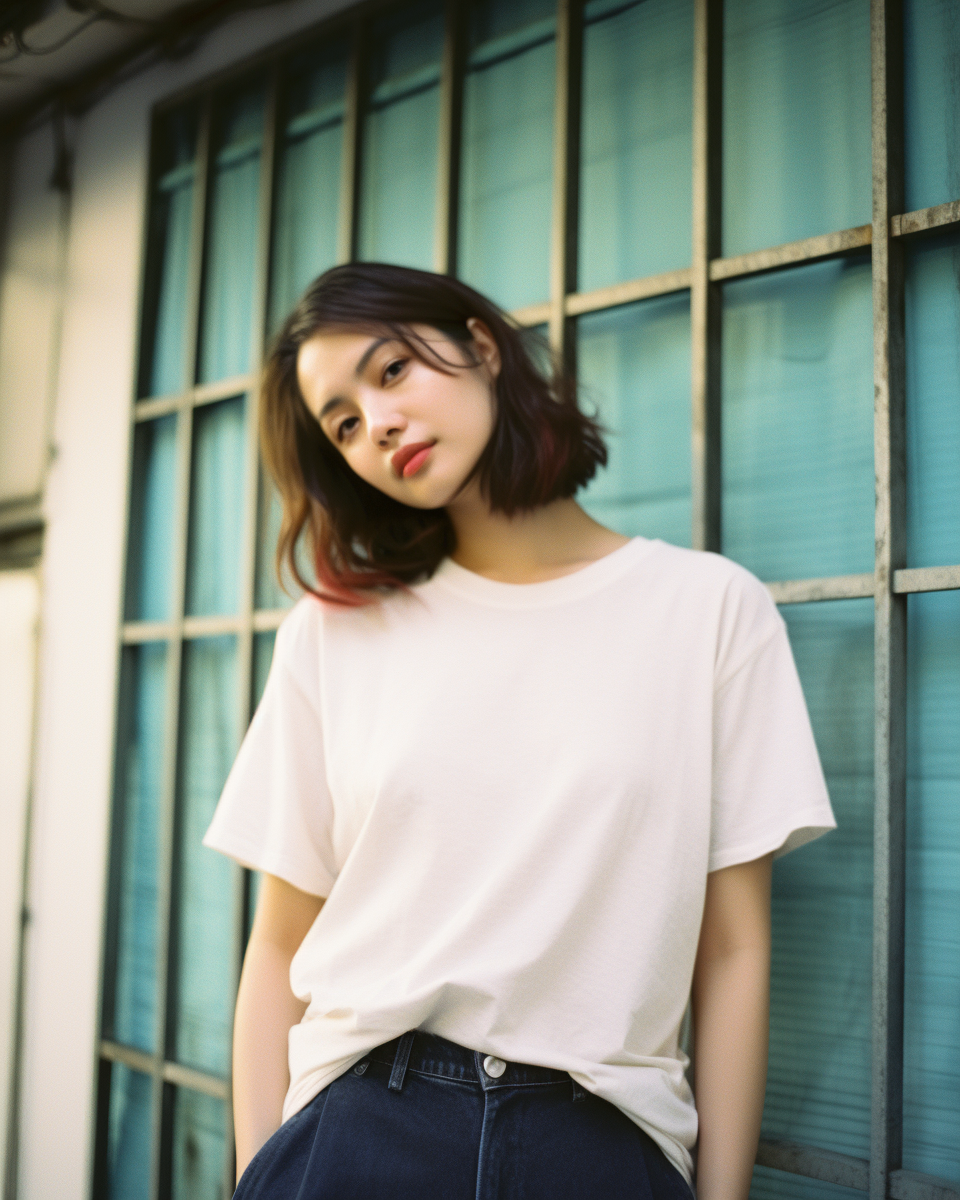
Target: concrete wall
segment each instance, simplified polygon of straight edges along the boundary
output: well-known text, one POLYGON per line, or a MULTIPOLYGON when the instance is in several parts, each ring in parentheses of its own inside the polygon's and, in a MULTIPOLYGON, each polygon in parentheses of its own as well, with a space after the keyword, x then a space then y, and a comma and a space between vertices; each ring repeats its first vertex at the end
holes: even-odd
MULTIPOLYGON (((20 1200, 82 1200, 90 1189, 102 930, 106 871, 124 526, 151 106, 159 99, 250 55, 345 6, 342 0, 301 0, 239 15, 213 33, 189 59, 153 68, 109 94, 76 125, 75 169, 61 290, 42 281, 56 278, 57 196, 41 191, 48 170, 25 142, 17 157, 6 271, 0 290, 3 407, 0 434, 14 428, 25 450, 0 459, 0 495, 11 495, 43 480, 46 439, 36 397, 42 396, 56 331, 58 294, 63 302, 59 352, 52 386, 52 452, 43 499, 45 535, 34 803, 28 882, 30 922, 26 947, 25 1002, 19 1153, 20 1200)), ((31 146, 51 146, 49 129, 30 134, 31 146)))
POLYGON ((6 240, 0 289, 0 511, 14 503, 40 498, 49 454, 48 428, 56 381, 56 356, 66 211, 65 197, 48 186, 54 165, 54 143, 51 125, 47 124, 22 139, 11 152, 6 240))

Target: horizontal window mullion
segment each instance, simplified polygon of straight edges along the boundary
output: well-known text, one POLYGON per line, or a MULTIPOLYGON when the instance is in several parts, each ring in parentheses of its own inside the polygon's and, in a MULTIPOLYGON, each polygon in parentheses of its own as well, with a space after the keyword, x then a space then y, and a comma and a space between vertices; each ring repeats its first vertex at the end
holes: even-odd
POLYGON ((171 621, 158 622, 154 621, 133 621, 123 624, 121 642, 126 645, 140 644, 148 642, 171 641, 180 636, 181 630, 179 623, 171 621))
POLYGON ((140 423, 172 414, 192 405, 192 396, 189 391, 172 395, 139 401, 133 406, 133 419, 135 423, 140 423))
POLYGON ((510 315, 520 326, 533 326, 548 323, 552 307, 548 301, 511 310, 510 315))
POLYGON ((684 290, 690 288, 691 272, 688 267, 647 277, 611 285, 588 292, 568 295, 566 299, 565 310, 567 316, 578 316, 586 313, 684 290))
POLYGON ((889 1195, 894 1200, 960 1200, 960 1185, 954 1182, 916 1172, 901 1169, 891 1172, 890 1177, 889 1195))
POLYGON ((102 1040, 100 1047, 100 1054, 101 1058, 120 1063, 146 1074, 154 1074, 160 1064, 160 1059, 156 1056, 132 1047, 108 1040, 102 1040))
POLYGON ((960 589, 960 564, 947 566, 897 569, 893 574, 893 592, 900 594, 960 589))
POLYGON ((165 1082, 190 1089, 223 1100, 228 1100, 230 1095, 230 1085, 228 1081, 220 1077, 170 1061, 164 1061, 159 1057, 120 1043, 104 1040, 100 1043, 100 1058, 119 1063, 146 1074, 159 1074, 165 1082))
POLYGON ((872 230, 870 225, 862 225, 789 243, 754 251, 729 258, 712 259, 708 268, 711 282, 739 278, 779 269, 790 265, 818 261, 855 251, 871 244, 872 230))
POLYGON ((248 391, 255 386, 256 377, 253 373, 236 376, 197 386, 180 393, 143 400, 136 403, 133 409, 133 418, 135 423, 139 423, 173 413, 185 408, 197 407, 235 396, 248 391))
POLYGON ((247 373, 196 386, 191 393, 192 403, 196 406, 202 405, 234 396, 249 390, 255 385, 256 375, 252 373, 247 373))
POLYGON ((226 1101, 230 1098, 230 1084, 226 1080, 208 1073, 173 1062, 168 1061, 163 1063, 162 1074, 165 1082, 226 1101))
POLYGON ((250 625, 250 619, 241 614, 225 614, 223 615, 195 616, 185 617, 183 621, 182 634, 185 640, 217 636, 225 634, 238 634, 247 630, 250 625))
POLYGON ((783 1141, 761 1140, 756 1161, 758 1165, 819 1180, 841 1186, 867 1191, 869 1179, 869 1164, 867 1160, 805 1145, 783 1141))
POLYGON ((806 602, 868 597, 874 595, 874 573, 863 573, 850 575, 787 581, 769 581, 766 585, 776 603, 781 604, 806 603, 806 602))
POLYGON ((288 614, 290 609, 271 609, 254 612, 252 622, 254 632, 269 632, 277 629, 288 614))
POLYGON ((891 236, 895 238, 931 231, 942 231, 952 226, 960 226, 960 199, 939 205, 899 215, 894 215, 891 219, 891 236))

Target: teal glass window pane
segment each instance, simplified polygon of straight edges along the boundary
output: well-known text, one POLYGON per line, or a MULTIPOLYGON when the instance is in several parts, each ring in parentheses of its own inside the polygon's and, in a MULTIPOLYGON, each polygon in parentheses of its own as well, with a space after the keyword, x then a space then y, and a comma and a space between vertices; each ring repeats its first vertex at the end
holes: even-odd
POLYGON ((341 45, 320 55, 313 54, 291 65, 292 78, 285 96, 285 116, 274 207, 274 224, 270 294, 270 325, 275 331, 307 286, 320 273, 336 263, 346 68, 346 53, 341 45))
POLYGON ((960 239, 955 234, 916 242, 908 248, 906 279, 906 401, 908 558, 910 567, 960 564, 960 339, 957 334, 960 329, 960 239))
POLYGON ((625 6, 621 0, 590 0, 585 9, 580 211, 579 290, 584 291, 631 279, 689 266, 691 259, 692 197, 692 98, 693 0, 638 0, 625 6))
POLYGON ((156 177, 151 202, 147 272, 143 324, 143 344, 139 393, 143 395, 160 395, 181 392, 187 383, 187 358, 190 333, 187 325, 190 260, 193 220, 197 123, 195 107, 191 106, 173 112, 160 120, 155 131, 156 177))
POLYGON ((832 601, 782 607, 839 829, 774 863, 770 1054, 762 1136, 806 1144, 862 1158, 869 1157, 870 1132, 873 815, 874 791, 873 600, 832 601))
POLYGON ((366 260, 391 262, 431 270, 434 260, 439 134, 439 80, 444 31, 442 9, 434 3, 406 6, 401 13, 376 25, 371 56, 370 90, 367 99, 364 126, 360 218, 359 257, 366 260))
POLYGON ((473 6, 470 15, 470 52, 465 83, 462 140, 458 275, 508 310, 549 299, 549 258, 552 194, 553 133, 555 77, 555 5, 552 0, 490 0, 473 6))
POLYGON ((960 105, 957 98, 958 64, 960 60, 960 9, 954 0, 903 0, 904 37, 905 197, 908 212, 960 199, 960 105))
POLYGON ((523 327, 523 337, 526 349, 535 366, 546 379, 551 379, 555 371, 556 356, 549 343, 549 326, 546 322, 538 325, 523 327))
POLYGON ((257 261, 261 151, 263 134, 264 96, 260 85, 232 95, 224 102, 216 121, 206 248, 198 378, 203 383, 249 372, 253 332, 252 325, 257 261))
POLYGON ((229 859, 200 845, 238 747, 237 679, 236 644, 234 637, 222 636, 186 642, 184 650, 184 680, 181 717, 181 751, 177 825, 176 978, 176 1056, 178 1061, 220 1075, 227 1075, 235 980, 234 899, 234 870, 229 859))
POLYGON ((871 98, 869 0, 727 0, 724 6, 722 244, 726 257, 871 222, 871 98))
POLYGON ((595 519, 627 536, 658 537, 677 545, 691 545, 691 473, 690 318, 689 293, 683 292, 581 317, 578 322, 578 361, 581 384, 581 402, 587 412, 596 404, 601 422, 608 431, 609 463, 576 498, 595 519))
POLYGON ((126 620, 164 621, 169 618, 171 609, 172 563, 177 417, 172 414, 155 420, 136 425, 131 476, 131 501, 125 607, 126 620))
MULTIPOLYGON (((253 691, 253 710, 259 703, 265 687, 271 664, 276 635, 275 631, 271 630, 255 634, 253 642, 253 669, 252 673, 253 691)), ((247 900, 247 931, 251 930, 261 881, 261 872, 251 871, 249 877, 247 900)))
POLYGON ((152 1131, 152 1082, 150 1076, 135 1071, 120 1063, 113 1063, 110 1070, 110 1094, 108 1124, 107 1164, 110 1200, 141 1200, 151 1194, 150 1182, 152 1131))
POLYGON ((275 567, 275 555, 281 527, 282 507, 279 494, 269 478, 263 475, 260 484, 255 592, 255 604, 258 609, 275 610, 290 607, 299 590, 291 581, 287 580, 291 590, 291 595, 280 586, 275 567))
POLYGON ((750 1192, 750 1200, 863 1200, 864 1191, 828 1183, 816 1179, 755 1165, 750 1192))
POLYGON ((275 630, 254 634, 253 677, 253 703, 254 709, 258 705, 264 689, 272 660, 275 637, 275 630))
POLYGON ((246 404, 244 396, 196 408, 194 415, 186 597, 186 612, 191 615, 229 614, 237 611, 239 598, 242 525, 244 501, 245 437, 246 404))
POLYGON ((858 257, 825 262, 734 282, 725 286, 722 341, 723 409, 723 552, 768 581, 871 572, 874 564, 873 387, 871 278, 869 261, 858 257))
POLYGON ((228 1200, 231 1194, 226 1185, 226 1163, 227 1135, 224 1102, 218 1098, 178 1088, 174 1107, 172 1193, 173 1200, 228 1200))
POLYGON ((153 1052, 156 1032, 157 893, 158 825, 164 761, 167 664, 167 647, 163 642, 124 646, 121 668, 116 796, 112 842, 114 858, 113 904, 107 950, 104 1025, 104 1037, 153 1052))
POLYGON ((261 872, 250 870, 247 897, 247 937, 248 939, 254 921, 262 879, 261 872))
POLYGON ((960 898, 960 591, 910 595, 908 603, 907 869, 905 979, 903 1167, 960 1184, 960 898))

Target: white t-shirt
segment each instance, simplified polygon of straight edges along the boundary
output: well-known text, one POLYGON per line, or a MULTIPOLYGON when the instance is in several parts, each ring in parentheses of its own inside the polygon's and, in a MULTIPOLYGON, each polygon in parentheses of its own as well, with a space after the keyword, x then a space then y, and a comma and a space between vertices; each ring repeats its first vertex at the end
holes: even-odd
POLYGON ((749 572, 721 556, 638 537, 589 566, 559 579, 523 585, 492 581, 445 559, 429 581, 364 608, 342 609, 304 597, 278 631, 270 677, 203 843, 327 900, 291 965, 292 989, 309 1007, 290 1035, 286 1120, 373 1047, 416 1027, 497 1057, 566 1070, 586 1089, 614 1103, 650 1135, 689 1180, 698 1121, 678 1039, 690 991, 708 872, 801 845, 835 825, 783 621, 765 587, 749 572))

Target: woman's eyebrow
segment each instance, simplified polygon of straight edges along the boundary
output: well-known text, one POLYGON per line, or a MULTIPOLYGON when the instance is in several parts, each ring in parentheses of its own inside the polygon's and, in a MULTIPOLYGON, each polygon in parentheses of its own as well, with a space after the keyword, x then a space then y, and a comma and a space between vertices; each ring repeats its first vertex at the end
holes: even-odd
POLYGON ((359 377, 365 368, 370 358, 380 346, 393 339, 386 337, 382 337, 373 341, 366 349, 356 365, 354 372, 355 377, 359 377))
MULTIPOLYGON (((393 339, 386 337, 382 337, 373 341, 365 350, 356 364, 354 371, 355 377, 360 377, 371 357, 381 345, 393 339)), ((344 402, 343 397, 333 397, 323 405, 317 417, 318 422, 322 422, 323 418, 336 407, 344 402)))
POLYGON ((317 421, 321 422, 326 415, 335 408, 344 402, 343 397, 334 397, 326 402, 321 409, 317 417, 317 421))

